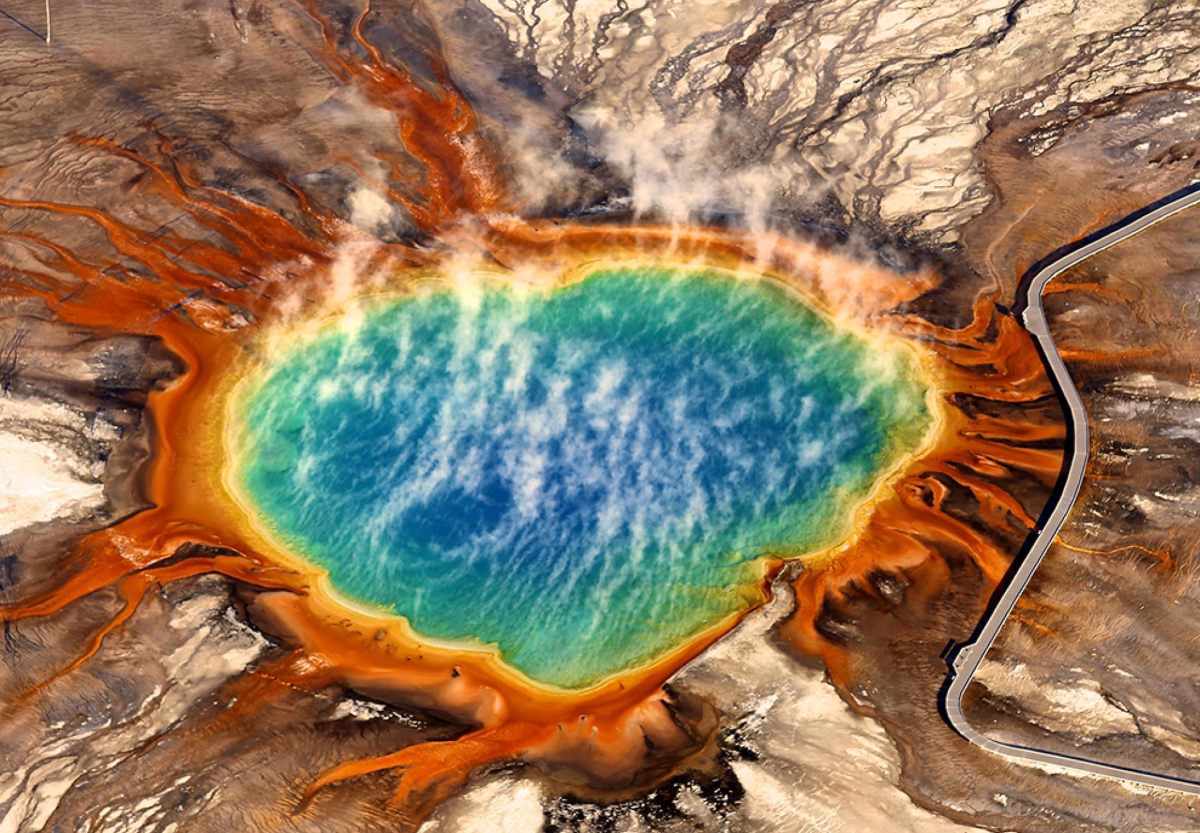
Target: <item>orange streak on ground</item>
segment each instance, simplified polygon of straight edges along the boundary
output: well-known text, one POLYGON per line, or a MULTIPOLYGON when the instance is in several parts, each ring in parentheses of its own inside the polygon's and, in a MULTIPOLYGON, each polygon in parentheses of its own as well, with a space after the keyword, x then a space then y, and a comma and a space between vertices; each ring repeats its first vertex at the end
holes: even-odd
POLYGON ((1029 629, 1044 638, 1060 639, 1052 628, 1044 624, 1032 616, 1025 613, 1019 609, 1010 614, 1011 619, 1029 629))
POLYGON ((1017 499, 1003 490, 999 485, 967 473, 962 467, 941 463, 943 464, 931 464, 930 468, 944 474, 969 490, 979 504, 982 516, 992 528, 1003 528, 1007 514, 1012 514, 1026 529, 1032 529, 1035 525, 1035 521, 1017 499))
POLYGON ((306 0, 303 10, 320 28, 326 49, 317 56, 335 76, 353 84, 371 103, 396 115, 402 144, 423 169, 423 180, 413 183, 402 164, 391 163, 392 179, 407 183, 420 198, 401 197, 393 191, 423 231, 435 231, 456 220, 469 216, 485 216, 502 210, 503 191, 492 158, 477 134, 477 121, 473 109, 450 84, 446 67, 434 58, 436 93, 426 89, 406 68, 389 62, 363 32, 372 5, 367 0, 349 31, 353 42, 367 53, 367 61, 351 60, 341 52, 338 33, 312 0, 306 0))
POLYGON ((240 726, 253 725, 253 718, 263 709, 291 692, 299 692, 307 696, 318 696, 322 689, 339 682, 330 670, 315 662, 302 648, 260 665, 223 685, 218 693, 224 705, 222 709, 209 719, 188 730, 189 735, 206 737, 218 735, 240 726))
POLYGON ((240 271, 250 263, 284 261, 302 256, 316 257, 322 255, 324 248, 279 215, 249 201, 204 185, 188 168, 177 161, 177 154, 184 150, 161 133, 157 133, 156 152, 165 161, 162 165, 108 139, 75 136, 73 140, 81 146, 94 148, 138 165, 151 174, 151 190, 156 191, 205 225, 219 233, 235 247, 232 253, 192 241, 186 241, 188 248, 201 245, 204 257, 188 261, 210 267, 226 266, 228 270, 217 274, 227 277, 240 271))
POLYGON ((32 698, 54 683, 76 670, 97 654, 106 638, 132 617, 151 584, 138 573, 131 576, 124 576, 117 581, 117 591, 124 601, 122 609, 89 639, 82 652, 68 664, 15 697, 8 705, 9 710, 25 706, 32 698))
POLYGON ((1043 290, 1043 295, 1051 295, 1075 292, 1084 292, 1109 298, 1128 303, 1131 299, 1128 293, 1118 288, 1104 284, 1085 282, 1078 283, 1052 283, 1043 290))
POLYGON ((1109 557, 1126 552, 1134 552, 1143 554, 1158 562, 1158 570, 1162 571, 1169 570, 1175 563, 1174 557, 1169 550, 1161 548, 1154 549, 1138 544, 1132 544, 1120 546, 1110 549, 1099 549, 1091 548, 1069 542, 1060 537, 1054 542, 1067 549, 1084 554, 1109 557))
POLYGON ((1130 359, 1141 359, 1158 357, 1165 354, 1166 349, 1162 347, 1153 347, 1149 348, 1131 348, 1122 350, 1118 352, 1111 352, 1066 348, 1060 348, 1059 352, 1064 361, 1077 363, 1098 364, 1117 364, 1130 359))
POLYGON ((23 705, 48 686, 84 665, 98 653, 105 639, 131 618, 146 595, 153 588, 185 578, 212 573, 219 573, 255 586, 266 588, 293 588, 292 575, 270 567, 264 568, 241 556, 220 556, 204 558, 190 558, 171 564, 130 573, 93 556, 87 570, 79 572, 53 593, 36 602, 23 605, 5 613, 4 620, 13 621, 52 614, 95 591, 114 584, 124 603, 120 611, 90 638, 82 651, 70 663, 16 697, 9 705, 14 708, 23 705))
POLYGON ((405 806, 410 814, 421 817, 452 792, 476 768, 494 762, 518 757, 525 751, 551 738, 557 730, 546 723, 509 722, 504 724, 471 732, 451 742, 422 743, 385 756, 349 761, 332 768, 321 775, 305 791, 305 799, 310 800, 321 789, 337 782, 384 770, 401 769, 403 774, 396 788, 393 802, 405 806))

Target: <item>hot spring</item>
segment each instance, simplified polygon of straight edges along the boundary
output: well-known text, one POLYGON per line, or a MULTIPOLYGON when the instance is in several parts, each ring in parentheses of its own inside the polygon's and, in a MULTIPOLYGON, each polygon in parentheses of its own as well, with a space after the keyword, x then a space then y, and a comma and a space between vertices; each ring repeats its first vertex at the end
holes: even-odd
POLYGON ((766 557, 800 557, 833 545, 846 534, 853 511, 887 472, 922 442, 930 423, 925 386, 911 350, 889 339, 869 339, 838 325, 781 284, 707 268, 641 267, 595 268, 577 282, 533 291, 483 277, 469 291, 443 286, 366 300, 360 317, 327 321, 315 335, 293 339, 246 379, 235 405, 239 486, 266 526, 295 554, 325 569, 336 592, 363 605, 405 617, 419 635, 472 647, 495 646, 507 664, 542 684, 578 690, 655 659, 758 602, 766 557))

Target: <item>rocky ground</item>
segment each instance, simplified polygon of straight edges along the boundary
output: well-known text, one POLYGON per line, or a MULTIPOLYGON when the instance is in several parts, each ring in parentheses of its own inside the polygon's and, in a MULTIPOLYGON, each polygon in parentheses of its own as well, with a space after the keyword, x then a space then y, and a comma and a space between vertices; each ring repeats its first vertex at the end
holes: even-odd
MULTIPOLYGON (((1009 303, 1020 275, 1053 250, 1196 179, 1200 157, 1200 10, 1185 2, 986 2, 577 2, 573 0, 429 0, 373 3, 365 31, 394 60, 421 68, 436 50, 473 106, 526 215, 640 218, 781 230, 901 267, 935 263, 947 280, 921 312, 951 325, 968 322, 974 297, 990 288, 1009 303)), ((720 727, 710 752, 673 781, 608 802, 514 766, 483 772, 425 823, 430 830, 1179 831, 1196 829, 1195 799, 1008 763, 972 748, 943 725, 935 709, 946 641, 969 634, 989 588, 968 557, 949 553, 947 575, 893 574, 824 612, 824 627, 854 651, 854 687, 840 690, 775 633, 793 601, 782 585, 773 602, 671 682, 681 698, 714 709, 720 727)), ((1195 376, 1200 248, 1196 218, 1185 213, 1059 277, 1045 303, 1055 335, 1088 403, 1094 435, 1089 483, 1074 515, 980 676, 968 715, 997 736, 1197 778, 1197 592, 1195 582, 1200 383, 1195 376)), ((281 686, 270 671, 291 649, 254 624, 254 592, 215 575, 162 587, 81 668, 56 676, 123 604, 115 591, 100 591, 53 617, 5 623, 0 686, 0 831, 398 830, 410 826, 383 773, 340 785, 337 802, 302 803, 299 788, 332 763, 463 732, 430 715, 365 699, 337 686, 308 691, 281 686), (259 712, 233 715, 232 703, 266 686, 274 693, 259 712)), ((54 3, 53 43, 46 45, 41 0, 14 0, 0 11, 0 196, 91 205, 155 233, 214 241, 213 232, 163 198, 139 167, 79 142, 93 136, 140 148, 167 131, 208 183, 307 223, 276 171, 303 187, 318 208, 388 242, 415 239, 412 218, 378 186, 387 161, 419 171, 399 142, 396 120, 315 61, 321 33, 299 5, 252 2, 54 3)), ((64 326, 43 303, 16 296, 46 262, 40 238, 96 260, 121 263, 102 228, 85 218, 0 207, 0 591, 6 603, 33 597, 75 568, 71 542, 144 506, 144 464, 155 445, 142 417, 146 395, 179 373, 179 360, 145 337, 64 326)), ((319 3, 343 33, 358 9, 319 3)), ((1036 516, 1041 486, 1011 483, 1036 516)), ((1004 547, 1015 553, 1024 531, 1016 521, 1004 547)))

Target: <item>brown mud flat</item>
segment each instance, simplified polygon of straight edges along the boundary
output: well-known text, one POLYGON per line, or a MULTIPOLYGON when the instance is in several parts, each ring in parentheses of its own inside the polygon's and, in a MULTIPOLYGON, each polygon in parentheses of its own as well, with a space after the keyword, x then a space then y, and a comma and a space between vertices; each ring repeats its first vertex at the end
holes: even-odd
MULTIPOLYGON (((720 779, 723 715, 704 699, 665 682, 721 634, 712 633, 663 662, 579 699, 529 691, 490 664, 418 647, 317 597, 305 576, 263 554, 219 494, 220 444, 207 429, 223 378, 282 307, 320 309, 353 249, 360 274, 432 268, 461 252, 503 266, 553 265, 614 250, 762 265, 762 240, 733 230, 668 228, 593 220, 525 219, 500 125, 480 118, 454 84, 430 21, 415 7, 348 8, 309 3, 273 10, 194 11, 208 25, 291 46, 260 66, 239 63, 194 94, 221 104, 224 122, 194 109, 168 78, 134 101, 104 50, 50 64, 43 72, 56 83, 100 84, 97 109, 51 139, 24 123, 0 184, 4 292, 11 307, 62 329, 135 340, 150 357, 131 376, 126 449, 153 449, 149 462, 109 468, 110 516, 81 538, 17 538, 4 584, 7 663, 0 679, 13 772, 67 724, 100 721, 123 777, 148 777, 149 761, 164 763, 154 788, 216 809, 189 829, 220 829, 234 817, 256 826, 327 830, 412 828, 481 768, 523 764, 562 791, 609 801, 633 798, 679 778, 720 779), (193 659, 169 672, 138 670, 119 650, 123 643, 153 646, 162 657, 193 659), (356 187, 385 196, 389 220, 353 226, 356 187), (212 804, 228 775, 252 767, 256 783, 212 804), (127 127, 97 131, 109 107, 135 112, 127 127), (185 638, 197 626, 226 650, 206 654, 185 638), (283 88, 296 103, 320 100, 329 125, 280 97, 283 88), (220 91, 231 78, 254 93, 241 100, 220 91)), ((1037 516, 1059 470, 1063 432, 1060 412, 1031 341, 1007 312, 1021 272, 1048 250, 1139 204, 1139 192, 1111 192, 1090 203, 1040 202, 1046 186, 1027 190, 1031 166, 1058 191, 1106 170, 1075 126, 1118 123, 1123 110, 1153 105, 1134 96, 1102 112, 999 125, 982 150, 999 199, 963 232, 963 261, 944 271, 895 272, 783 239, 770 246, 767 268, 800 283, 830 307, 911 340, 935 363, 947 413, 941 440, 891 484, 844 553, 794 580, 797 609, 776 632, 794 658, 821 663, 842 697, 889 728, 905 759, 904 785, 925 805, 966 822, 1001 824, 1005 814, 986 796, 970 811, 946 809, 1000 781, 1018 802, 1072 811, 1078 788, 983 757, 941 727, 933 708, 946 634, 965 636, 1037 516), (1039 129, 1061 131, 1052 149, 1035 159, 1020 143, 1039 129)), ((67 828, 99 823, 114 783, 90 774, 53 807, 48 823, 67 828)), ((1180 182, 1186 174, 1173 156, 1145 190, 1180 182)), ((1090 784, 1090 801, 1106 807, 1121 798, 1117 787, 1090 784)), ((1036 630, 1046 611, 1029 600, 1016 617, 1036 630)), ((32 355, 20 373, 30 385, 38 381, 32 355)))

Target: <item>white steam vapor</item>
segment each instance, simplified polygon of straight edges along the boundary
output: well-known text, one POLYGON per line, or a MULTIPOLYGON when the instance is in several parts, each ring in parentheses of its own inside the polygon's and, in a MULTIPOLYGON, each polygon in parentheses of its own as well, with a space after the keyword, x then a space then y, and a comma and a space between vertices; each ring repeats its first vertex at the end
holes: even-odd
POLYGON ((350 213, 350 222, 357 228, 365 232, 376 235, 387 229, 394 219, 394 209, 391 203, 375 189, 361 186, 352 192, 347 202, 350 213))
POLYGON ((541 129, 533 122, 522 122, 507 132, 505 139, 504 155, 512 170, 512 187, 523 212, 530 214, 538 212, 549 205, 560 205, 570 201, 579 188, 578 171, 563 157, 557 142, 557 135, 541 129))
POLYGON ((715 118, 701 116, 672 123, 656 110, 632 115, 594 106, 577 114, 575 119, 585 128, 608 163, 629 182, 633 209, 638 218, 656 217, 676 225, 695 222, 703 211, 717 209, 737 213, 749 232, 767 231, 771 206, 780 195, 780 179, 766 163, 732 168, 725 164, 715 118))

